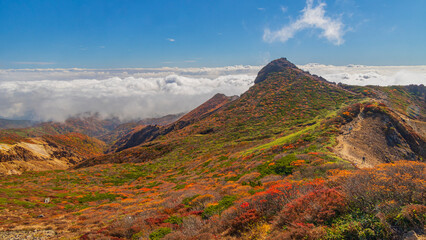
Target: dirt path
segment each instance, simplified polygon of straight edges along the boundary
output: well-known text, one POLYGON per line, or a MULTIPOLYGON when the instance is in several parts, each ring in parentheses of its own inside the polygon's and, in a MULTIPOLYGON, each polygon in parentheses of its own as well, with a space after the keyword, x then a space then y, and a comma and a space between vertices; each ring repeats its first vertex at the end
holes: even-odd
POLYGON ((362 129, 362 122, 365 120, 358 114, 358 118, 350 123, 342 127, 343 133, 336 138, 338 143, 335 149, 336 154, 340 157, 353 163, 356 167, 361 168, 373 167, 376 164, 372 164, 371 159, 375 158, 369 154, 366 150, 360 147, 357 147, 353 140, 359 133, 362 129), (363 161, 363 157, 365 157, 365 161, 363 161))

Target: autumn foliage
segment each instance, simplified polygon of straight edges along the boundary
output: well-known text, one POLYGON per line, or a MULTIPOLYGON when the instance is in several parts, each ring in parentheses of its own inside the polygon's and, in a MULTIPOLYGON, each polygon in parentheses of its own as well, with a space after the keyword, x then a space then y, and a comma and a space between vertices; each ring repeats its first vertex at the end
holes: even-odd
MULTIPOLYGON (((60 154, 75 153, 86 160, 70 169, 44 172, 26 172, 18 176, 3 176, 0 180, 0 230, 5 231, 42 226, 53 229, 65 239, 228 239, 399 239, 409 231, 424 232, 426 205, 425 162, 399 161, 360 170, 334 152, 338 137, 342 130, 341 126, 365 115, 377 116, 386 114, 392 122, 399 116, 393 112, 393 106, 409 111, 412 120, 423 117, 413 112, 424 99, 410 95, 401 87, 355 87, 332 84, 299 69, 291 68, 281 72, 273 72, 238 98, 228 98, 220 94, 173 125, 152 127, 162 133, 131 145, 126 150, 103 154, 106 147, 103 142, 84 135, 100 136, 115 126, 115 122, 94 123, 73 119, 64 124, 48 124, 40 128, 0 132, 0 141, 13 142, 35 136, 44 138, 48 144, 57 145, 60 154), (379 93, 389 96, 385 104, 373 98, 379 93), (77 129, 72 134, 69 129, 77 129)), ((399 131, 412 139, 421 149, 421 136, 415 134, 413 129, 407 127, 405 132, 399 131)), ((131 135, 140 131, 141 127, 115 132, 115 134, 127 133, 131 135)), ((111 134, 102 139, 108 142, 115 140, 126 142, 127 138, 115 139, 111 134)), ((401 122, 401 130, 407 124, 401 122)))

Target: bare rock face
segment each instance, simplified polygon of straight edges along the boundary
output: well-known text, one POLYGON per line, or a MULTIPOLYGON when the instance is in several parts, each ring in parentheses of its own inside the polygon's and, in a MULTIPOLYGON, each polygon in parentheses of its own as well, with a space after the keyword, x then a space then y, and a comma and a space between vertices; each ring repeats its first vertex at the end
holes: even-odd
POLYGON ((416 231, 415 233, 412 229, 412 231, 407 232, 409 233, 404 234, 403 239, 406 240, 415 240, 419 239, 419 238, 416 233, 416 231))
POLYGON ((66 169, 75 164, 83 160, 85 158, 74 153, 69 149, 52 144, 41 138, 32 138, 31 143, 27 142, 19 142, 15 144, 8 144, 0 143, 0 175, 20 174, 26 171, 38 171, 51 170, 66 169))
POLYGON ((342 127, 342 134, 337 137, 338 144, 335 147, 335 152, 341 157, 350 161, 360 168, 368 167, 372 167, 378 164, 397 161, 403 159, 407 160, 420 161, 426 157, 426 143, 424 138, 416 133, 410 126, 399 120, 398 116, 389 111, 385 112, 376 111, 378 112, 362 111, 354 120, 342 127))
POLYGON ((297 69, 298 69, 297 66, 292 63, 285 58, 281 58, 275 60, 271 62, 260 70, 254 82, 256 84, 257 84, 263 81, 267 78, 269 74, 277 72, 283 72, 290 68, 297 69))

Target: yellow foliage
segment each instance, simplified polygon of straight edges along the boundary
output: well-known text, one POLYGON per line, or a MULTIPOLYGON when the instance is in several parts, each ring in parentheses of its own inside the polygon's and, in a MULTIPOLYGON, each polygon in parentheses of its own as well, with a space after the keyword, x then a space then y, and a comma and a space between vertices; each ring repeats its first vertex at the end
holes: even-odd
POLYGON ((265 240, 269 238, 267 236, 271 229, 271 225, 263 222, 256 224, 255 225, 251 227, 250 231, 246 232, 242 234, 242 239, 247 240, 265 240))
POLYGON ((213 205, 217 205, 219 203, 208 203, 211 202, 214 200, 214 196, 210 194, 204 194, 206 195, 201 195, 193 199, 190 203, 190 205, 195 207, 199 207, 203 208, 204 207, 213 205))

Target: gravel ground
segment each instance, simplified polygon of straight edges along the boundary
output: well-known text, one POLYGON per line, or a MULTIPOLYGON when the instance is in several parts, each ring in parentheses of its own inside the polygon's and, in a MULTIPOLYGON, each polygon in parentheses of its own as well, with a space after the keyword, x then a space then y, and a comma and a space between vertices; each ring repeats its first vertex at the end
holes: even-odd
POLYGON ((55 232, 51 230, 36 230, 32 231, 10 231, 0 232, 0 240, 41 240, 50 239, 54 237, 55 236, 55 232))

